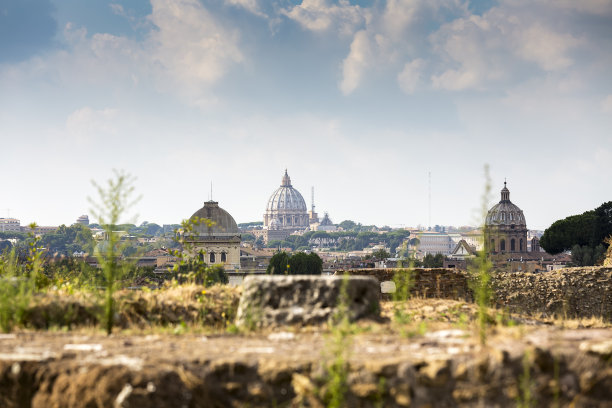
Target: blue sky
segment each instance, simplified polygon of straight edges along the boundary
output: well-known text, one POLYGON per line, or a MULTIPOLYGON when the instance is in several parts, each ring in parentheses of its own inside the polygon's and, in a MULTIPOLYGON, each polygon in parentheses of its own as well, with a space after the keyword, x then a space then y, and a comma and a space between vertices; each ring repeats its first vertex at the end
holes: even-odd
POLYGON ((0 213, 45 225, 68 224, 89 211, 88 196, 96 196, 90 180, 103 181, 112 176, 112 169, 122 169, 137 177, 135 186, 142 199, 133 210, 139 221, 174 223, 190 216, 208 199, 211 181, 214 198, 240 222, 261 220, 269 195, 278 187, 285 168, 310 205, 310 187, 314 185, 318 212, 328 211, 335 223, 349 218, 369 225, 428 225, 428 171, 431 175, 431 224, 471 225, 484 187, 483 165, 490 164, 495 202, 506 177, 513 201, 524 209, 529 228, 544 229, 557 219, 594 208, 612 197, 612 0, 509 0, 474 2, 455 0, 337 0, 272 1, 254 0, 154 0, 148 1, 0 0, 0 121, 2 188, 0 195, 0 213))

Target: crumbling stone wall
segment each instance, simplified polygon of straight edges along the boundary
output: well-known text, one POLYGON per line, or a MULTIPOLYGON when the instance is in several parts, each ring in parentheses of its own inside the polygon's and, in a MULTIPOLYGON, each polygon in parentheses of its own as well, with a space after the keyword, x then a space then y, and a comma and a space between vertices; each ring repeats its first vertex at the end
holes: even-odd
POLYGON ((496 306, 508 308, 511 312, 515 312, 572 318, 576 318, 596 316, 601 317, 608 321, 612 321, 612 267, 580 267, 578 268, 566 268, 548 272, 536 273, 514 273, 500 272, 495 274, 493 281, 496 306))
MULTIPOLYGON (((362 275, 376 278, 381 283, 387 281, 393 281, 395 274, 411 274, 412 286, 410 295, 424 297, 469 300, 473 299, 472 292, 469 287, 468 276, 466 272, 456 269, 434 268, 417 268, 413 269, 391 268, 385 269, 363 269, 339 270, 334 274, 339 275, 346 273, 353 275, 362 275)), ((392 298, 392 294, 381 294, 382 299, 392 298)))
MULTIPOLYGON (((492 287, 493 291, 493 306, 507 309, 512 312, 551 317, 556 316, 569 318, 600 317, 607 321, 612 321, 612 267, 579 267, 538 273, 493 271, 492 287)), ((413 287, 410 295, 424 297, 445 298, 472 301, 474 297, 470 285, 469 273, 454 269, 435 268, 429 269, 417 268, 412 270, 413 287)), ((392 281, 396 273, 411 273, 406 269, 390 268, 388 269, 354 269, 345 271, 351 275, 362 275, 374 277, 380 282, 392 281)), ((381 299, 390 299, 392 294, 381 294, 381 299)), ((336 274, 343 274, 344 271, 337 271, 336 274)))

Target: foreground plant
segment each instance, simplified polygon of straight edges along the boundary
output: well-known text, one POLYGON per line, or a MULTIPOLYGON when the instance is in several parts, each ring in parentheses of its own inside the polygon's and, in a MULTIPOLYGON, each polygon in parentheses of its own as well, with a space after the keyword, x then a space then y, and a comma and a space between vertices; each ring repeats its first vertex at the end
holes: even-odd
POLYGON ((31 231, 29 234, 27 256, 25 264, 19 264, 16 252, 14 249, 8 254, 3 254, 0 258, 0 329, 4 332, 10 332, 15 325, 21 325, 25 324, 27 310, 38 287, 42 285, 43 275, 41 274, 43 249, 39 247, 40 238, 36 237, 33 231, 37 227, 34 223, 30 225, 31 231))
POLYGON ((355 332, 355 326, 350 322, 349 307, 350 300, 348 293, 349 275, 345 273, 341 286, 336 311, 331 321, 331 332, 327 342, 326 350, 327 358, 331 358, 326 367, 326 387, 323 399, 329 408, 339 408, 345 406, 345 399, 348 388, 348 379, 349 365, 348 360, 352 343, 352 338, 355 332))
POLYGON ((105 292, 103 323, 107 334, 112 334, 113 320, 115 312, 115 305, 113 296, 123 275, 129 267, 126 263, 120 260, 124 245, 121 241, 120 234, 114 230, 120 223, 121 219, 125 214, 139 199, 131 199, 134 192, 133 184, 135 179, 131 176, 121 171, 114 171, 114 178, 108 180, 106 186, 102 186, 96 183, 92 182, 98 193, 100 201, 89 200, 93 207, 91 211, 104 229, 106 241, 96 247, 94 253, 103 272, 105 292))
POLYGON ((472 277, 472 287, 474 291, 476 302, 478 306, 478 321, 480 344, 486 345, 486 332, 489 318, 488 309, 491 299, 491 290, 490 286, 491 276, 492 264, 489 258, 489 243, 484 233, 485 221, 488 210, 491 192, 491 183, 488 165, 485 165, 484 171, 485 175, 485 190, 482 196, 480 212, 481 223, 483 232, 483 242, 482 249, 479 251, 470 268, 470 273, 472 277))

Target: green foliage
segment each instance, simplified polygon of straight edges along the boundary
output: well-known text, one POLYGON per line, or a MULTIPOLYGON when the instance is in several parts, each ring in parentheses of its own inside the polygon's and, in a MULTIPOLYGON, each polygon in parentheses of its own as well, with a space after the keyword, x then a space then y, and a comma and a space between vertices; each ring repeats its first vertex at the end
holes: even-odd
POLYGON ((180 229, 176 230, 175 240, 179 247, 169 250, 169 253, 177 258, 177 261, 170 271, 173 272, 180 281, 186 281, 210 286, 216 283, 228 284, 229 278, 222 265, 209 265, 206 261, 206 254, 202 249, 198 249, 194 244, 190 236, 196 235, 196 227, 204 224, 209 228, 213 227, 215 224, 212 220, 196 216, 182 221, 180 229))
POLYGON ((352 337, 356 330, 354 324, 351 323, 349 315, 349 300, 348 289, 349 275, 345 273, 341 286, 335 313, 331 320, 331 331, 327 341, 324 359, 327 360, 325 381, 327 385, 325 395, 322 395, 324 402, 328 408, 340 408, 345 406, 345 399, 348 388, 348 379, 349 365, 348 360, 352 343, 352 337))
POLYGON ((422 267, 427 268, 439 268, 443 267, 443 263, 445 258, 444 255, 440 254, 426 254, 422 262, 422 267))
POLYGON ((604 246, 601 244, 594 248, 584 245, 585 246, 575 245, 572 248, 572 263, 576 266, 590 266, 602 263, 605 257, 606 250, 604 246))
POLYGON ((246 234, 241 234, 241 238, 243 242, 253 242, 257 239, 256 238, 255 236, 251 234, 245 233, 246 234))
POLYGON ((237 226, 242 229, 247 229, 260 226, 263 226, 263 222, 261 221, 254 221, 256 222, 239 223, 237 226))
MULTIPOLYGON (((32 298, 38 288, 44 285, 43 278, 41 274, 43 250, 39 247, 39 238, 35 237, 33 233, 29 233, 28 250, 25 264, 19 264, 15 250, 0 256, 0 329, 5 332, 11 331, 15 325, 23 325, 25 322, 25 314, 30 304, 32 298)), ((35 223, 30 225, 32 230, 36 227, 35 223)))
POLYGON ((286 252, 282 251, 277 253, 273 255, 270 261, 266 271, 269 274, 280 275, 284 275, 288 274, 287 270, 289 265, 289 256, 286 252))
POLYGON ((28 238, 28 233, 23 232, 5 231, 4 232, 0 232, 0 239, 13 239, 24 240, 28 238))
POLYGON ((338 228, 339 227, 346 231, 355 230, 358 225, 358 224, 351 220, 345 220, 338 224, 338 228))
POLYGON ((605 243, 605 239, 612 234, 612 200, 593 210, 582 213, 584 214, 569 216, 562 220, 555 221, 550 227, 546 229, 540 240, 541 247, 550 253, 555 254, 571 249, 576 245, 583 246, 588 246, 593 249, 600 245, 605 243))
POLYGON ((391 257, 391 254, 384 249, 380 249, 375 251, 371 254, 374 259, 383 260, 391 257))
POLYGON ((271 259, 267 269, 267 274, 284 275, 314 274, 319 275, 322 273, 322 259, 314 252, 307 254, 303 252, 297 252, 291 256, 283 251, 275 254, 271 259))
POLYGON ((518 397, 517 406, 519 408, 530 408, 538 405, 534 399, 533 400, 532 393, 533 382, 531 379, 531 373, 530 354, 529 350, 525 350, 522 361, 523 371, 522 375, 519 378, 519 390, 520 392, 518 397))
POLYGON ((132 200, 134 178, 120 171, 114 171, 114 178, 108 180, 105 187, 92 182, 98 193, 99 202, 89 199, 93 207, 92 212, 102 225, 108 238, 104 245, 96 247, 95 254, 105 277, 105 291, 104 314, 103 319, 106 331, 109 336, 112 332, 115 305, 113 295, 117 288, 119 283, 127 268, 127 263, 120 260, 120 256, 125 246, 121 241, 118 234, 113 233, 121 218, 137 200, 132 200))
POLYGON ((289 274, 296 275, 302 275, 306 274, 311 275, 319 275, 322 273, 322 269, 323 261, 316 253, 312 252, 309 254, 302 252, 297 252, 289 258, 288 262, 289 266, 289 274))
MULTIPOLYGON (((489 258, 489 243, 485 241, 482 249, 470 264, 469 269, 471 277, 471 285, 474 292, 478 309, 479 337, 482 345, 486 345, 486 332, 489 319, 488 313, 488 309, 491 299, 491 289, 490 285, 492 264, 489 258)), ((481 206, 480 210, 481 218, 481 224, 484 230, 485 219, 488 211, 491 193, 491 182, 489 174, 489 167, 485 164, 485 190, 481 199, 481 206)))
POLYGON ((46 247, 49 253, 70 256, 76 252, 92 253, 93 251, 94 242, 91 231, 89 228, 81 224, 75 224, 68 227, 61 225, 55 232, 43 235, 40 242, 42 246, 46 247))

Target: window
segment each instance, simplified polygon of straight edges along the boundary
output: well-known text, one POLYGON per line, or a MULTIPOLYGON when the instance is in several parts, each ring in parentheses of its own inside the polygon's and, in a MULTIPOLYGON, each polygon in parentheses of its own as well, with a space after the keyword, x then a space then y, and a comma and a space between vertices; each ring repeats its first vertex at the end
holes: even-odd
POLYGON ((494 252, 495 252, 495 240, 493 239, 491 239, 491 246, 490 250, 494 252))
POLYGON ((514 252, 516 250, 515 247, 515 239, 513 239, 515 238, 511 239, 510 244, 510 251, 514 252))
POLYGON ((519 242, 519 247, 521 252, 525 251, 524 250, 523 247, 524 249, 524 245, 522 237, 519 242))
POLYGON ((215 263, 215 254, 216 253, 212 252, 210 254, 209 260, 210 258, 210 263, 215 263))
POLYGON ((506 247, 505 249, 505 241, 506 240, 502 239, 500 241, 500 251, 505 251, 506 247))
POLYGON ((226 254, 227 253, 223 252, 221 254, 221 262, 225 262, 227 261, 226 254))

